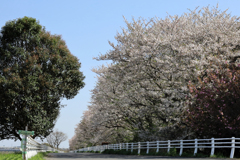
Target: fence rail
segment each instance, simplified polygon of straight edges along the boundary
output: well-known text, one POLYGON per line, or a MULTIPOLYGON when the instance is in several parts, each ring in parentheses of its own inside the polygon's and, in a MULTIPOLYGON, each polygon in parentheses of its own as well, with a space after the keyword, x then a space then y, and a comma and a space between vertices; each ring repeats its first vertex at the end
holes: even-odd
POLYGON ((60 151, 45 145, 43 145, 39 143, 33 139, 29 136, 27 138, 26 153, 26 159, 30 158, 34 156, 39 152, 54 151, 62 152, 64 151, 60 151))
POLYGON ((159 149, 164 148, 166 148, 168 153, 170 150, 170 148, 180 148, 179 156, 180 155, 181 156, 184 148, 194 148, 194 152, 193 155, 196 155, 199 148, 211 148, 211 156, 214 155, 215 148, 231 148, 230 158, 234 157, 235 148, 240 148, 240 138, 237 138, 234 137, 230 138, 220 138, 202 139, 182 140, 178 140, 158 141, 147 142, 127 143, 111 144, 107 145, 95 146, 84 148, 77 150, 73 151, 75 152, 80 151, 98 151, 102 152, 106 149, 112 149, 117 150, 126 149, 126 151, 131 150, 132 153, 134 149, 138 150, 138 154, 140 154, 142 148, 143 149, 147 149, 146 153, 148 154, 149 153, 149 149, 156 149, 156 152, 159 152, 159 149))

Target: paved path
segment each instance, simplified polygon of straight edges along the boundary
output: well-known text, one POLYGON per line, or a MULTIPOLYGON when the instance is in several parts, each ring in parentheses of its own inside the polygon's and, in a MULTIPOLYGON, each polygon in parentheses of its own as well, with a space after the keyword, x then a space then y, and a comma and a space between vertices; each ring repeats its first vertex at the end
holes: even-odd
MULTIPOLYGON (((135 160, 139 159, 150 160, 156 159, 163 160, 222 160, 224 159, 216 158, 187 158, 179 157, 181 158, 176 157, 152 156, 144 156, 126 155, 120 155, 106 154, 88 153, 49 153, 47 158, 45 159, 48 160, 135 160)), ((235 159, 225 158, 229 160, 233 160, 235 159)))

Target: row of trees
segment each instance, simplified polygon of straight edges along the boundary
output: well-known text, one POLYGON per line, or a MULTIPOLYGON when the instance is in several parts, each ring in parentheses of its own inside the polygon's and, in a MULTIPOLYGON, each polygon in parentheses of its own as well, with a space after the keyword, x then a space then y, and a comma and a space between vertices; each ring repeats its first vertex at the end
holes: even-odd
POLYGON ((158 19, 158 18, 147 20, 141 18, 136 21, 129 22, 125 20, 127 27, 122 29, 122 33, 116 34, 117 46, 110 42, 108 43, 114 48, 107 53, 94 58, 97 60, 113 60, 112 64, 93 69, 91 70, 97 74, 98 82, 92 91, 91 103, 75 130, 75 136, 69 141, 71 150, 73 149, 100 144, 104 141, 115 143, 137 141, 165 140, 174 139, 224 137, 239 136, 239 130, 238 123, 240 118, 239 101, 239 60, 240 29, 239 17, 228 15, 227 10, 220 12, 217 7, 210 10, 208 6, 196 12, 198 8, 181 16, 169 16, 164 19, 158 19))

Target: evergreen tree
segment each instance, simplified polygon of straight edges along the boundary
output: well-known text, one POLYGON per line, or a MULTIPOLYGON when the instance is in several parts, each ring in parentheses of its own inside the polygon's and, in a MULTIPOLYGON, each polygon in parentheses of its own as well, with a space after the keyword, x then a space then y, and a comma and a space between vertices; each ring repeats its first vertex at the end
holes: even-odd
POLYGON ((66 45, 59 35, 52 35, 48 32, 39 23, 36 19, 28 17, 19 18, 19 19, 7 22, 2 28, 0 34, 0 107, 0 140, 5 139, 21 139, 18 130, 23 130, 27 124, 29 130, 35 131, 35 134, 33 138, 38 137, 43 138, 49 135, 52 131, 61 108, 60 101, 63 98, 71 99, 76 95, 80 89, 84 87, 85 83, 83 81, 85 77, 83 75, 79 70, 81 65, 76 57, 71 54, 66 45))

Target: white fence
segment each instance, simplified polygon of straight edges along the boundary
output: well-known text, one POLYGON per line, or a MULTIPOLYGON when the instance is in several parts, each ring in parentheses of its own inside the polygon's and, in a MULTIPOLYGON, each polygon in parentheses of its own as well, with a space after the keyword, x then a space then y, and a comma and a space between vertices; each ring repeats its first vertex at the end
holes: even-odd
POLYGON ((127 143, 113 144, 98 146, 89 147, 76 150, 73 152, 82 151, 98 151, 102 152, 106 149, 112 149, 117 150, 126 149, 126 151, 131 150, 132 153, 134 148, 138 150, 138 154, 140 154, 141 150, 142 149, 146 149, 146 153, 148 154, 149 153, 149 149, 156 149, 156 152, 159 152, 159 149, 163 148, 167 149, 167 152, 169 152, 171 147, 172 148, 179 148, 180 150, 179 155, 181 156, 184 148, 194 148, 194 151, 193 156, 194 154, 195 156, 198 151, 198 149, 205 148, 211 148, 211 156, 214 155, 215 148, 231 148, 230 158, 234 157, 235 148, 240 148, 240 138, 231 137, 233 138, 219 138, 203 139, 183 140, 178 140, 158 141, 147 142, 127 143))
POLYGON ((45 145, 42 145, 33 139, 29 136, 27 138, 26 153, 26 159, 30 158, 34 156, 39 152, 54 151, 58 151, 60 153, 64 151, 60 151, 45 145))

